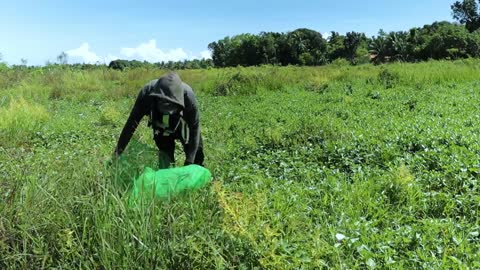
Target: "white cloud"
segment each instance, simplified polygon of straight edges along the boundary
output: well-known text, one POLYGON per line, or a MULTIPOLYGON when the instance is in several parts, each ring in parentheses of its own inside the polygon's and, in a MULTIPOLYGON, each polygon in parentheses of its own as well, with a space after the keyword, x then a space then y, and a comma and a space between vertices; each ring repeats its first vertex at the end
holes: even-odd
POLYGON ((331 37, 331 32, 326 32, 322 34, 322 37, 327 40, 331 37))
POLYGON ((204 50, 206 51, 203 51, 200 53, 201 57, 201 59, 211 59, 211 52, 208 50, 204 50))
POLYGON ((142 61, 156 62, 167 61, 178 61, 188 59, 193 59, 194 57, 188 54, 181 48, 179 48, 167 51, 162 50, 156 46, 156 40, 153 39, 146 43, 142 43, 135 48, 121 48, 121 54, 129 58, 133 58, 142 61))
POLYGON ((107 64, 114 60, 122 59, 129 60, 135 60, 152 62, 173 61, 178 61, 198 59, 211 59, 210 51, 206 50, 201 52, 199 57, 198 54, 191 52, 187 52, 182 48, 167 50, 163 50, 157 47, 156 40, 152 39, 150 41, 142 43, 136 47, 132 48, 120 48, 120 54, 113 54, 109 53, 106 55, 98 55, 90 50, 89 43, 85 42, 81 44, 79 48, 73 49, 66 51, 70 62, 76 63, 80 62, 93 64, 98 62, 107 64))
POLYGON ((84 63, 88 63, 93 64, 101 60, 101 58, 97 56, 94 52, 91 52, 89 48, 89 43, 85 42, 81 44, 79 48, 73 49, 66 51, 67 55, 70 57, 78 57, 82 59, 84 63))

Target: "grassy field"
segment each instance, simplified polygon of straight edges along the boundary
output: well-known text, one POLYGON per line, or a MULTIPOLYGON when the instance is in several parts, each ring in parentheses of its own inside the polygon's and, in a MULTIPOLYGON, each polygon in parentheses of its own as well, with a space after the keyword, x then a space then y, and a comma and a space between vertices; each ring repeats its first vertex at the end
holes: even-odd
MULTIPOLYGON (((480 177, 480 60, 352 67, 339 64, 322 67, 262 67, 179 71, 180 77, 195 89, 199 99, 207 165, 214 177, 213 183, 197 192, 135 208, 128 207, 128 194, 133 178, 147 166, 156 167, 157 157, 151 131, 143 121, 121 160, 109 166, 108 161, 139 89, 148 81, 162 75, 166 71, 137 69, 122 72, 103 69, 85 71, 65 69, 5 70, 0 72, 0 269, 323 269, 480 269, 480 197, 478 181, 480 177)), ((178 146, 178 165, 183 164, 183 154, 178 146)))

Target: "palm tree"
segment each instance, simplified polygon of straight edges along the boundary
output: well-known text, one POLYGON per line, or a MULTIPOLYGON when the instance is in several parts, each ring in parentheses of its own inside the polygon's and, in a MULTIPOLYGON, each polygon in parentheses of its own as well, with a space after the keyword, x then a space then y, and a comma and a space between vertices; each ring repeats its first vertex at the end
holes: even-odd
POLYGON ((369 52, 372 56, 372 61, 377 64, 385 62, 386 58, 388 54, 388 50, 387 41, 385 37, 381 35, 377 36, 379 37, 372 37, 372 39, 369 45, 369 52))
POLYGON ((391 32, 388 37, 389 39, 389 43, 391 43, 391 46, 393 50, 393 56, 395 59, 404 61, 407 60, 408 56, 408 43, 406 37, 406 33, 402 32, 391 32))
POLYGON ((355 54, 361 42, 365 39, 364 34, 355 32, 348 32, 344 40, 344 45, 348 59, 352 64, 354 62, 355 54))

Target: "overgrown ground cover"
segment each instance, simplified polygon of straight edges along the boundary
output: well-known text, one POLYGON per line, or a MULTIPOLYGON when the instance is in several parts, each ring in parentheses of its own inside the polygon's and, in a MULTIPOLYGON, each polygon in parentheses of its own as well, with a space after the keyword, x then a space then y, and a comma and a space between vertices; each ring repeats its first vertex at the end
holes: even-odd
MULTIPOLYGON (((198 94, 208 167, 214 175, 214 182, 200 191, 138 208, 128 208, 128 192, 132 179, 146 166, 156 166, 156 151, 150 129, 142 123, 122 159, 108 166, 108 161, 138 91, 143 84, 166 71, 135 69, 121 72, 104 69, 85 71, 67 69, 1 70, 0 79, 0 269, 78 268, 91 269, 307 269, 403 268, 456 269, 480 268, 479 180, 480 88, 480 60, 463 61, 352 67, 337 64, 318 68, 294 67, 262 67, 179 71, 181 78, 194 87, 198 94)), ((180 150, 177 155, 179 166, 184 159, 180 150)))

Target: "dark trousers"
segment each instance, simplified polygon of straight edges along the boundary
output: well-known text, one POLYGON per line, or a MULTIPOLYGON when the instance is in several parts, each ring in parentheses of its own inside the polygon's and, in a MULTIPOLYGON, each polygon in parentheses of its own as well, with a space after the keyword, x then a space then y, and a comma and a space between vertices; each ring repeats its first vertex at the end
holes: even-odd
MULTIPOLYGON (((178 139, 180 140, 185 151, 186 144, 176 136, 172 135, 173 136, 169 136, 155 135, 154 140, 159 150, 159 168, 169 168, 170 164, 175 163, 175 155, 174 157, 175 149, 175 140, 178 139)), ((202 137, 200 134, 200 140, 199 144, 194 160, 194 164, 203 166, 204 159, 203 144, 202 137)))

